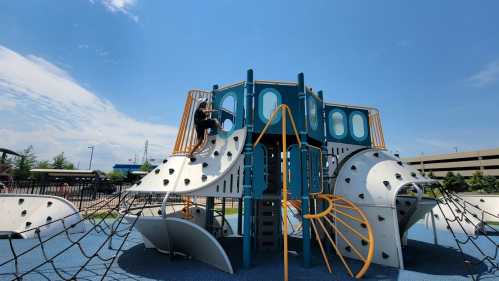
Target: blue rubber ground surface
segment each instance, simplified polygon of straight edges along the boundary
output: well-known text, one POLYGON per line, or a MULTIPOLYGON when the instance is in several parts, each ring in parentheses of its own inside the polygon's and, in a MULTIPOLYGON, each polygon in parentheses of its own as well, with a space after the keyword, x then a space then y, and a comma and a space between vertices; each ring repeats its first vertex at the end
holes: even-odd
MULTIPOLYGON (((240 241, 232 239, 222 242, 235 268, 235 275, 227 274, 202 263, 180 257, 173 258, 150 249, 145 249, 138 234, 135 230, 124 245, 124 249, 114 262, 105 280, 253 280, 282 280, 282 259, 279 255, 263 254, 256 255, 254 267, 248 270, 241 268, 240 241)), ((411 229, 409 237, 409 245, 404 253, 406 270, 399 270, 373 265, 363 280, 399 280, 403 281, 434 280, 450 281, 459 280, 470 280, 461 255, 455 248, 455 242, 448 233, 439 232, 439 246, 433 245, 433 234, 420 222, 411 229)), ((334 274, 329 274, 320 258, 320 253, 315 252, 312 268, 301 267, 301 257, 290 254, 289 280, 351 280, 337 259, 333 259, 334 274)), ((65 278, 78 271, 87 260, 75 246, 54 259, 54 264, 65 278)), ((78 280, 100 280, 107 263, 95 258, 78 274, 78 280)), ((25 272, 34 267, 44 260, 42 250, 38 249, 18 258, 19 272, 25 272)), ((22 280, 61 280, 54 269, 49 263, 26 276, 22 280)), ((48 256, 53 256, 72 244, 63 235, 44 245, 48 256)), ((92 233, 82 240, 82 247, 90 253, 106 240, 105 233, 92 233)), ((488 267, 485 262, 471 269, 482 280, 499 280, 498 276, 487 274, 488 267)), ((10 280, 14 279, 15 264, 11 262, 0 267, 0 280, 10 280)), ((12 254, 7 240, 0 240, 0 264, 11 258, 12 254)), ((19 253, 37 243, 37 240, 14 240, 14 249, 19 253)), ((466 260, 478 262, 479 252, 472 247, 466 247, 466 260)), ((481 238, 476 241, 487 253, 494 254, 495 250, 491 243, 481 238)), ((114 252, 105 248, 100 252, 106 257, 111 257, 114 252)), ((118 247, 121 241, 117 239, 112 242, 114 247, 118 247)), ((299 245, 291 244, 291 249, 295 248, 299 250, 299 245)), ((82 235, 72 235, 71 238, 76 239, 82 235)), ((499 237, 492 237, 498 243, 499 237)))

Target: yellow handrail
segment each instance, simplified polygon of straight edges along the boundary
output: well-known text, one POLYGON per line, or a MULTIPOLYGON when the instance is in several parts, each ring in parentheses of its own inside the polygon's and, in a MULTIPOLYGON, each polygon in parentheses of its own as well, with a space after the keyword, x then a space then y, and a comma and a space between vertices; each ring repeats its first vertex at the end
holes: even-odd
POLYGON ((315 219, 320 218, 325 216, 332 211, 333 207, 333 199, 329 198, 327 195, 323 194, 319 194, 318 197, 319 198, 325 200, 329 203, 328 207, 323 211, 319 213, 313 214, 307 214, 303 216, 306 219, 315 219))
POLYGON ((263 136, 267 131, 279 111, 281 111, 281 116, 282 120, 281 125, 282 151, 283 159, 282 163, 283 179, 282 197, 283 221, 283 226, 284 270, 284 280, 287 281, 288 279, 288 238, 287 240, 288 232, 287 202, 287 195, 288 193, 287 188, 288 176, 287 169, 288 171, 287 162, 287 133, 286 114, 288 115, 291 121, 292 128, 294 132, 299 147, 301 147, 301 142, 295 122, 290 109, 286 104, 281 104, 273 111, 269 119, 261 132, 257 138, 253 146, 254 148, 259 143, 263 136))
POLYGON ((372 261, 374 254, 374 237, 372 233, 372 229, 364 213, 355 205, 349 201, 341 197, 328 194, 319 194, 316 199, 326 200, 329 205, 325 210, 319 213, 303 215, 305 219, 309 219, 323 254, 323 258, 329 271, 331 272, 331 268, 328 260, 324 253, 323 246, 317 231, 317 227, 314 220, 316 220, 329 240, 338 256, 350 275, 351 277, 361 278, 367 271, 372 261), (346 261, 341 254, 336 244, 331 237, 321 219, 324 219, 334 230, 338 237, 342 239, 363 262, 362 266, 358 272, 355 275, 346 261), (358 249, 357 249, 328 217, 328 215, 343 225, 354 234, 369 244, 368 251, 366 256, 362 255, 358 249), (334 214, 335 213, 340 214, 359 223, 366 225, 367 231, 367 237, 361 234, 347 223, 334 214), (360 219, 337 209, 337 207, 349 209, 356 212, 360 218, 360 219), (339 201, 343 204, 337 204, 336 201, 339 201))
POLYGON ((282 106, 282 133, 283 157, 282 167, 283 171, 283 187, 282 194, 283 198, 282 202, 282 206, 284 214, 283 227, 284 228, 283 233, 284 255, 284 280, 287 281, 288 279, 288 242, 287 235, 288 237, 287 206, 287 146, 286 141, 287 137, 286 135, 287 131, 286 122, 286 117, 285 113, 287 106, 282 106))
MULTIPOLYGON (((253 146, 254 148, 259 143, 261 139, 268 129, 272 123, 276 115, 279 111, 280 109, 282 112, 281 116, 285 116, 284 111, 283 109, 287 110, 290 117, 291 122, 293 130, 295 134, 295 135, 300 148, 301 146, 301 142, 295 123, 294 119, 291 113, 291 109, 285 104, 281 104, 273 111, 271 115, 263 129, 257 138, 253 146)), ((283 131, 287 133, 287 130, 283 131)))

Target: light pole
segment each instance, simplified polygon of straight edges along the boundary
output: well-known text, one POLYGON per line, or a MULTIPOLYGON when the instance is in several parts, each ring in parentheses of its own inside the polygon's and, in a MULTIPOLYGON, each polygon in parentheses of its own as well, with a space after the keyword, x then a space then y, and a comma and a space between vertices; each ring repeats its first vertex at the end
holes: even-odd
POLYGON ((93 155, 94 150, 94 146, 90 146, 87 148, 91 149, 90 161, 89 164, 89 170, 91 170, 93 155))

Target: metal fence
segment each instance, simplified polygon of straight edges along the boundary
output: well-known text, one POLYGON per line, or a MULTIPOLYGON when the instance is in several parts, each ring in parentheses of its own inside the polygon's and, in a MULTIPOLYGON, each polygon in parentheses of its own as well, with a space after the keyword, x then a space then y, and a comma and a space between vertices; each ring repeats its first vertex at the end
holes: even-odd
POLYGON ((92 209, 93 206, 100 206, 97 203, 106 201, 113 198, 112 202, 106 205, 106 209, 111 209, 120 203, 122 192, 128 188, 131 184, 122 182, 100 181, 91 180, 83 181, 63 182, 59 181, 47 182, 32 180, 26 181, 16 181, 5 184, 1 192, 3 193, 26 194, 33 194, 50 195, 62 197, 74 204, 80 211, 92 209), (115 196, 119 194, 120 196, 115 196))

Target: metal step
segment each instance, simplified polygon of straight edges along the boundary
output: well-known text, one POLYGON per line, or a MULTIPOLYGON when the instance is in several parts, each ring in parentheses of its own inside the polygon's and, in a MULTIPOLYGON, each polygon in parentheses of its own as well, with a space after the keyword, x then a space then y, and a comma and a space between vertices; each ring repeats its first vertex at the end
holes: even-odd
POLYGON ((276 251, 280 250, 281 228, 281 212, 280 200, 258 200, 257 213, 258 222, 257 229, 257 246, 259 251, 269 252, 276 251))

